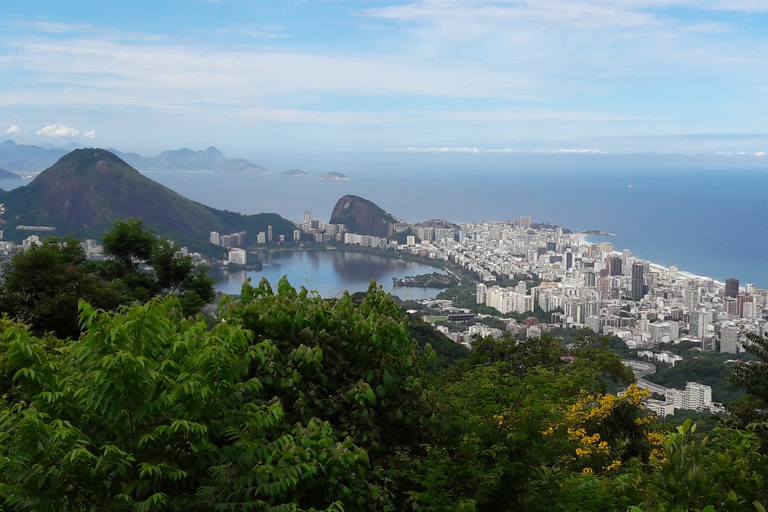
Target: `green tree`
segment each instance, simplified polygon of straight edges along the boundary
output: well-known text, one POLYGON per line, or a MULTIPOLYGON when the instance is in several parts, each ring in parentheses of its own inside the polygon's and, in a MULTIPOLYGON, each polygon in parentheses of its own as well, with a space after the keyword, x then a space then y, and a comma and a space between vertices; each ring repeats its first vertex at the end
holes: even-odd
POLYGON ((431 412, 430 395, 424 387, 424 367, 433 357, 432 349, 421 350, 411 338, 407 321, 391 297, 373 283, 358 303, 347 294, 336 300, 325 300, 303 288, 297 292, 284 277, 275 291, 265 279, 255 288, 247 281, 243 286, 239 301, 224 302, 221 318, 229 324, 241 325, 253 333, 254 341, 271 340, 283 356, 276 362, 273 374, 262 381, 266 392, 283 397, 286 424, 303 423, 316 416, 327 420, 339 439, 349 437, 368 452, 371 462, 370 478, 376 485, 368 497, 356 505, 359 510, 403 510, 405 497, 403 490, 413 476, 413 459, 420 457, 425 434, 422 425, 431 412), (301 368, 302 361, 317 359, 318 365, 301 368))
MULTIPOLYGON (((264 383, 278 372, 283 361, 278 346, 266 339, 253 340, 253 334, 236 324, 221 322, 209 330, 203 318, 189 319, 181 315, 179 299, 170 296, 114 313, 100 312, 82 302, 80 320, 86 329, 80 341, 68 343, 58 351, 48 351, 45 341, 32 337, 26 329, 9 326, 0 339, 8 362, 17 369, 16 379, 24 391, 23 399, 0 412, 0 501, 4 510, 60 511, 133 510, 255 510, 288 511, 312 510, 341 511, 340 500, 354 500, 365 495, 362 474, 368 463, 367 453, 348 439, 339 438, 329 424, 313 417, 305 422, 287 423, 281 396, 271 395, 264 383)), ((321 367, 322 351, 309 350, 310 357, 294 358, 295 374, 284 376, 286 387, 301 381, 300 375, 321 367)))
POLYGON ((51 238, 16 255, 2 267, 2 283, 0 287, 0 311, 30 324, 35 332, 39 334, 49 331, 61 337, 77 337, 79 333, 77 317, 77 304, 81 298, 89 301, 98 308, 113 309, 124 301, 124 297, 110 284, 105 282, 86 265, 85 253, 76 239, 68 238, 63 240, 51 238))
MULTIPOLYGON (((584 397, 604 393, 607 386, 601 375, 616 362, 605 350, 591 349, 573 363, 566 357, 573 354, 556 339, 546 336, 519 342, 505 335, 500 339, 486 337, 475 341, 469 358, 434 376, 429 388, 434 392, 435 421, 431 425, 427 456, 417 461, 422 479, 416 481, 411 496, 411 507, 425 511, 468 510, 503 512, 515 510, 580 510, 575 506, 581 498, 589 499, 590 493, 571 489, 570 493, 563 491, 565 483, 576 486, 589 485, 605 489, 627 487, 613 498, 603 497, 604 506, 595 510, 614 510, 633 502, 627 497, 637 496, 635 487, 608 477, 582 475, 582 466, 575 470, 570 462, 575 451, 567 429, 574 422, 568 415, 574 410, 585 411, 593 407, 584 397)), ((621 431, 620 422, 635 424, 637 416, 617 407, 599 426, 602 432, 621 431)), ((625 454, 629 444, 617 435, 609 439, 614 445, 613 453, 625 454)))
POLYGON ((113 229, 104 234, 103 241, 105 253, 113 258, 100 263, 96 267, 103 278, 112 282, 131 299, 142 302, 158 295, 173 293, 180 296, 185 314, 193 314, 203 306, 213 300, 214 294, 213 286, 214 280, 207 276, 207 268, 194 266, 191 256, 182 256, 174 247, 172 242, 156 237, 153 232, 145 230, 142 219, 129 219, 124 221, 116 219, 113 229))
MULTIPOLYGON (((643 508, 647 512, 693 512, 697 511, 714 512, 719 510, 742 512, 765 512, 760 500, 764 500, 767 490, 764 477, 768 468, 766 457, 759 453, 759 444, 753 431, 730 429, 716 429, 714 439, 696 434, 696 426, 688 419, 664 440, 659 457, 650 459, 656 470, 648 479, 656 491, 649 494, 643 508)), ((642 512, 639 507, 631 507, 632 512, 642 512)))
MULTIPOLYGON (((748 395, 744 398, 727 405, 732 415, 734 425, 741 428, 753 423, 761 423, 766 424, 768 420, 768 338, 749 334, 748 338, 752 342, 745 347, 746 351, 757 357, 761 364, 751 364, 738 367, 727 380, 736 386, 745 390, 748 395)), ((768 435, 762 434, 764 450, 768 451, 768 435)))

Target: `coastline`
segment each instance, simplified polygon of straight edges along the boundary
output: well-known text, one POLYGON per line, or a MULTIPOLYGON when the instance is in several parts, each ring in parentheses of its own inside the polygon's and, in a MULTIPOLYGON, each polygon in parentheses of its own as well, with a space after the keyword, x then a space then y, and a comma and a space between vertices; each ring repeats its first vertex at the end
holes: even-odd
MULTIPOLYGON (((680 276, 690 280, 711 280, 716 286, 725 287, 725 282, 718 279, 678 268, 677 271, 680 276)), ((675 264, 665 265, 661 263, 654 262, 646 258, 643 258, 636 254, 634 249, 630 247, 624 247, 624 249, 628 249, 632 251, 634 257, 639 260, 648 261, 651 268, 661 272, 669 272, 671 266, 678 266, 675 264)), ((599 244, 601 240, 598 241, 590 240, 590 237, 604 237, 608 236, 617 237, 619 234, 603 235, 596 235, 584 233, 575 233, 579 238, 579 245, 586 245, 599 244)), ((621 256, 622 252, 614 248, 613 254, 617 256, 621 256)))

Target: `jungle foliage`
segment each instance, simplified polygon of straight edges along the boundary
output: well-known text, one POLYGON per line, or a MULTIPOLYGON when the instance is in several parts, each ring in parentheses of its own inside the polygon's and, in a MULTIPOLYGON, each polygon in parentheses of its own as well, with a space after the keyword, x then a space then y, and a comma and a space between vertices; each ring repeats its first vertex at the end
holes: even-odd
MULTIPOLYGON (((705 438, 690 421, 675 429, 659 422, 643 405, 647 392, 636 387, 619 357, 589 339, 567 345, 549 336, 519 342, 508 337, 478 339, 467 356, 446 368, 434 368, 435 351, 414 341, 408 321, 391 297, 373 284, 365 295, 325 300, 303 288, 296 290, 283 278, 275 290, 269 283, 245 284, 238 300, 224 299, 212 326, 201 316, 189 317, 178 296, 157 297, 109 312, 80 301, 77 316, 82 334, 78 340, 39 335, 19 321, 0 318, 0 509, 50 511, 151 510, 368 511, 638 511, 764 511, 768 470, 761 435, 766 423, 756 415, 747 424, 713 429, 705 438), (623 394, 608 393, 614 381, 623 383, 623 394)), ((737 382, 756 400, 762 400, 762 373, 737 382)))

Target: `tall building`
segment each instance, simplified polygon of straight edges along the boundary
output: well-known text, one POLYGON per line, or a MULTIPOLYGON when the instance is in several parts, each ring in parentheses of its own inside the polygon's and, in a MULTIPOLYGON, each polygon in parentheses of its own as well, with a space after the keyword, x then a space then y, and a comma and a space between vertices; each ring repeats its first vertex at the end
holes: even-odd
POLYGON ((734 326, 723 326, 720 330, 720 353, 738 353, 738 328, 734 326))
POLYGON ((219 245, 220 241, 220 236, 218 232, 214 231, 213 230, 210 234, 210 238, 209 239, 211 244, 218 245, 219 245))
POLYGON ((727 278, 725 285, 725 296, 728 297, 736 298, 739 292, 739 280, 735 278, 727 278))
POLYGON ((704 339, 707 332, 708 324, 707 313, 700 311, 694 311, 690 313, 690 322, 689 331, 690 335, 696 337, 700 339, 704 339))
POLYGON ((267 229, 267 240, 268 242, 272 242, 273 240, 273 228, 270 224, 267 229))
POLYGON ((631 298, 634 300, 641 300, 645 296, 644 273, 644 266, 642 262, 636 262, 632 264, 631 283, 631 298))
POLYGON ((311 212, 309 211, 305 211, 304 214, 304 222, 302 223, 309 225, 311 222, 311 212))
POLYGON ((523 228, 526 229, 530 227, 531 223, 531 217, 529 216, 523 216, 518 218, 517 224, 519 228, 523 228))
POLYGON ((622 276, 622 258, 614 256, 609 256, 606 260, 607 267, 609 271, 609 275, 614 276, 622 276))
POLYGON ((486 300, 486 293, 487 287, 482 283, 478 283, 476 286, 476 304, 485 304, 486 300))

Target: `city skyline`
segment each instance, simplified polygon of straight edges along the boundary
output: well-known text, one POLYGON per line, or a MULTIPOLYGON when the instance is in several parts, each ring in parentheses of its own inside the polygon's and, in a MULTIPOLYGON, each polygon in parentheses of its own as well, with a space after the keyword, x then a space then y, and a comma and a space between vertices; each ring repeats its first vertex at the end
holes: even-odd
POLYGON ((450 152, 656 152, 765 154, 768 143, 768 35, 768 6, 765 2, 661 0, 614 2, 587 0, 570 2, 472 1, 458 3, 429 0, 390 2, 346 1, 275 2, 167 1, 108 5, 91 1, 15 3, 5 6, 0 28, 0 136, 20 143, 114 147, 147 155, 175 147, 203 148, 213 144, 229 154, 257 159, 262 154, 356 151, 450 152))

